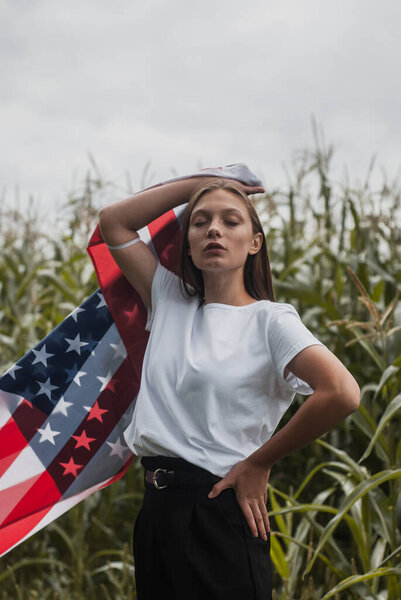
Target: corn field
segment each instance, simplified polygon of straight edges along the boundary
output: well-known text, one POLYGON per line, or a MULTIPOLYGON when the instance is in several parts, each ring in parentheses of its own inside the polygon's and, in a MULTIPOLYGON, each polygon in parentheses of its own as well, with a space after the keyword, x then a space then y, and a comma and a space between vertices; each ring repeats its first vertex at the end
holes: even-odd
MULTIPOLYGON (((330 174, 334 148, 326 148, 315 128, 315 147, 297 153, 285 189, 271 189, 254 199, 265 230, 277 301, 293 303, 306 326, 333 351, 355 377, 361 389, 361 406, 345 422, 306 448, 282 460, 273 467, 268 492, 275 600, 401 600, 401 301, 401 208, 399 183, 384 180, 379 190, 373 191, 369 181, 374 165, 372 161, 365 181, 356 188, 333 181, 330 174)), ((103 180, 94 162, 80 190, 69 195, 56 223, 36 218, 33 207, 26 212, 4 205, 0 210, 0 365, 3 372, 29 350, 99 286, 85 247, 97 222, 97 213, 113 184, 103 180)), ((130 600, 135 598, 134 565, 132 555, 132 531, 143 493, 142 467, 135 463, 121 480, 94 494, 0 559, 0 600, 130 600)), ((282 424, 287 421, 305 398, 297 395, 282 424)), ((132 193, 132 189, 120 194, 122 198, 132 193)))

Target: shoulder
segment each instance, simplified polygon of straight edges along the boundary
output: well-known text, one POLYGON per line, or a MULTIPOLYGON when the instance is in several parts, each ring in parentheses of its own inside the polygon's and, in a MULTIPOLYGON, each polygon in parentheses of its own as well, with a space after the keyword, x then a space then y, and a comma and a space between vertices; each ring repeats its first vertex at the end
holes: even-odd
POLYGON ((299 312, 298 311, 293 304, 285 302, 270 302, 270 310, 273 317, 279 318, 283 318, 286 316, 290 315, 300 318, 299 312))
POLYGON ((301 320, 300 316, 297 309, 291 303, 283 302, 272 301, 266 300, 263 304, 263 308, 266 315, 268 319, 269 324, 279 323, 284 323, 288 321, 297 320, 301 320))
MULTIPOLYGON (((183 285, 181 277, 177 275, 174 271, 164 266, 159 262, 158 263, 155 274, 154 281, 154 286, 160 290, 163 290, 165 294, 169 294, 169 293, 175 297, 183 298, 182 289, 183 289, 183 285)), ((193 289, 192 286, 188 285, 189 288, 193 289)))
POLYGON ((271 309, 279 314, 282 314, 286 312, 294 313, 298 314, 298 312, 294 305, 290 303, 274 301, 275 302, 270 302, 271 309))

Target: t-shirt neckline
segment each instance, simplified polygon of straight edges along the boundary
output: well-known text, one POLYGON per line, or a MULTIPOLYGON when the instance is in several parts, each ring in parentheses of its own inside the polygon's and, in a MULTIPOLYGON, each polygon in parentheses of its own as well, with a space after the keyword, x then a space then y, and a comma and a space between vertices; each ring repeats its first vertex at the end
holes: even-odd
POLYGON ((255 302, 254 302, 244 305, 231 305, 222 303, 210 302, 212 303, 203 304, 204 308, 211 307, 215 307, 229 309, 246 309, 252 306, 259 304, 259 303, 265 301, 263 300, 259 300, 255 302))

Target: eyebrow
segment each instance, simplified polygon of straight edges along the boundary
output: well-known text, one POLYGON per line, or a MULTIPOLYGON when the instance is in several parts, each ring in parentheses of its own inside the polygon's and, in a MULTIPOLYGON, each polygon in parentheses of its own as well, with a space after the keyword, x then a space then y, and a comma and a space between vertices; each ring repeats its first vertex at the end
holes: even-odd
MULTIPOLYGON (((211 214, 209 210, 203 209, 197 209, 192 213, 191 218, 193 218, 201 214, 209 215, 211 214)), ((226 208, 228 209, 224 209, 220 212, 224 213, 234 212, 238 214, 239 216, 243 217, 241 211, 235 208, 226 208)))

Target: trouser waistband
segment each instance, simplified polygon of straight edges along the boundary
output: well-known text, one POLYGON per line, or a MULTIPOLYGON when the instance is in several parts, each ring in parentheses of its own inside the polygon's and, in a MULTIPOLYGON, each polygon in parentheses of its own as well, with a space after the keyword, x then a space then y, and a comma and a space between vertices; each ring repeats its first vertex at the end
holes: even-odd
POLYGON ((144 475, 144 483, 147 488, 163 489, 172 487, 189 486, 195 486, 205 484, 214 484, 221 480, 222 478, 213 474, 210 472, 179 457, 157 456, 151 456, 149 457, 142 457, 140 461, 145 470, 144 475))

